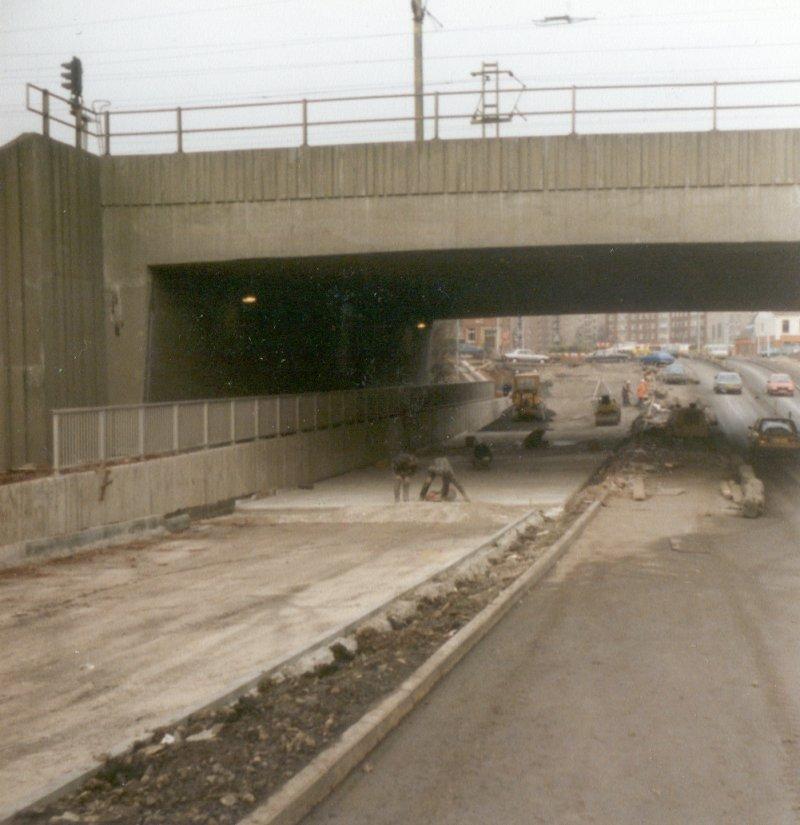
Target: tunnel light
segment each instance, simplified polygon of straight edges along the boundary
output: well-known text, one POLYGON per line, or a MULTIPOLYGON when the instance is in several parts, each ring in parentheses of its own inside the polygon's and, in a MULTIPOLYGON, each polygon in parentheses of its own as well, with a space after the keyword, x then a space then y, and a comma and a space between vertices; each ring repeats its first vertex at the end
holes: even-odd
POLYGON ((257 296, 249 294, 242 297, 242 303, 247 305, 251 305, 257 303, 257 296))
POLYGON ((416 325, 416 329, 422 330, 427 328, 427 323, 423 321, 419 321, 416 325))

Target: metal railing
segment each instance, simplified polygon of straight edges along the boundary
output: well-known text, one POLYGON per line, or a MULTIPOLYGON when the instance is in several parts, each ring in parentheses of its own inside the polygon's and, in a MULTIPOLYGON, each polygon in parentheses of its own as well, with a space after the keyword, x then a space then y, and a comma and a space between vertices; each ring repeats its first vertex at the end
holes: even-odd
MULTIPOLYGON (((393 123, 409 128, 402 140, 412 139, 415 120, 413 93, 258 101, 249 103, 129 109, 81 110, 86 119, 85 132, 99 141, 99 153, 109 154, 116 141, 147 137, 170 138, 175 152, 183 152, 187 137, 231 133, 266 132, 291 132, 290 144, 308 145, 312 136, 324 144, 332 130, 357 126, 385 127, 393 123), (203 119, 210 112, 217 122, 203 119), (134 126, 124 126, 134 118, 134 126)), ((501 125, 520 120, 554 118, 562 125, 555 133, 608 131, 608 116, 636 115, 665 117, 676 114, 704 116, 703 130, 734 128, 720 122, 723 115, 734 113, 800 110, 800 79, 777 80, 521 87, 498 89, 499 99, 508 101, 493 125, 494 136, 499 136, 501 125)), ((464 106, 464 101, 476 103, 479 94, 474 90, 429 91, 423 95, 423 126, 430 126, 428 137, 435 139, 465 135, 442 134, 450 123, 478 125, 474 105, 464 106)), ((49 134, 51 122, 73 126, 53 112, 53 102, 69 104, 68 100, 31 83, 26 86, 26 103, 28 110, 41 116, 43 133, 49 134)), ((640 131, 662 131, 649 122, 642 122, 640 131)), ((379 129, 371 129, 371 139, 385 139, 379 129)), ((487 122, 480 122, 481 134, 486 136, 487 122)))
POLYGON ((415 416, 428 409, 487 400, 495 396, 491 381, 453 384, 385 387, 315 393, 217 399, 136 405, 61 409, 52 411, 52 447, 54 471, 181 453, 267 438, 276 438, 350 424, 367 423, 408 415, 415 416))

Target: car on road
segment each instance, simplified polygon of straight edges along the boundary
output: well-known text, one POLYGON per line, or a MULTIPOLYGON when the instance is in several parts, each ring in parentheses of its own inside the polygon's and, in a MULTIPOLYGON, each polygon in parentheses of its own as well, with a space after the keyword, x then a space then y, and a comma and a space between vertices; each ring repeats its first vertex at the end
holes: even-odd
POLYGON ((484 349, 474 344, 467 342, 459 342, 458 349, 459 354, 469 357, 484 357, 485 353, 484 349))
POLYGON ((665 366, 674 363, 675 359, 671 354, 663 351, 658 351, 640 357, 640 364, 648 366, 665 366))
POLYGON ((715 375, 713 385, 713 391, 718 394, 741 394, 743 389, 743 383, 739 374, 734 372, 720 372, 715 375))
POLYGON ((599 363, 622 363, 631 360, 631 356, 628 352, 624 352, 607 350, 597 350, 586 357, 587 361, 599 363))
POLYGON ((800 450, 800 439, 795 423, 791 418, 773 417, 764 417, 759 419, 749 428, 748 435, 752 454, 767 452, 781 453, 794 452, 800 450))
POLYGON ((690 382, 690 377, 684 366, 677 362, 666 366, 661 375, 665 384, 672 384, 684 385, 690 382))
POLYGON ((774 373, 769 376, 766 385, 766 391, 768 395, 775 396, 793 396, 795 391, 795 386, 793 381, 789 375, 782 373, 774 373))
POLYGON ((502 360, 508 362, 513 363, 542 364, 546 363, 550 358, 546 355, 533 352, 532 350, 520 348, 506 352, 502 355, 502 360))

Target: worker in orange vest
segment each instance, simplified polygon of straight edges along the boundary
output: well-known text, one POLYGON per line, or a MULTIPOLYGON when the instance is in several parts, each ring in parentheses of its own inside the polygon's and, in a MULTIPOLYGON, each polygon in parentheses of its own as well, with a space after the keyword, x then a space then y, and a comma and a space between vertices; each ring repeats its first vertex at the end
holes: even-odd
POLYGON ((637 401, 637 407, 643 407, 649 395, 649 385, 644 375, 639 382, 636 389, 637 401))

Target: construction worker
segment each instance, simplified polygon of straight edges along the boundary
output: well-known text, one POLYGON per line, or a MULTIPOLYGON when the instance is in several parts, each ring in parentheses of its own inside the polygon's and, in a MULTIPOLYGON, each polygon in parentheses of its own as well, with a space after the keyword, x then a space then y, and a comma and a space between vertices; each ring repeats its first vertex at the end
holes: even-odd
POLYGON ((637 407, 643 407, 649 396, 649 385, 645 376, 643 376, 639 382, 636 389, 637 403, 637 407))
POLYGON ((479 442, 475 444, 473 451, 473 467, 476 469, 488 469, 490 466, 493 459, 493 455, 490 445, 479 442))
POLYGON ((404 501, 409 501, 410 481, 412 476, 416 473, 418 466, 416 457, 407 452, 399 452, 392 460, 391 464, 394 477, 394 499, 397 504, 400 500, 401 488, 404 501))
POLYGON ((420 493, 420 500, 426 500, 430 486, 437 477, 441 477, 442 483, 440 496, 440 500, 444 501, 448 500, 449 493, 451 484, 459 491, 466 502, 470 500, 464 489, 457 479, 450 463, 447 458, 442 456, 435 459, 428 468, 427 476, 420 493))
POLYGON ((623 385, 621 395, 622 401, 622 405, 626 407, 630 406, 631 398, 631 388, 630 381, 625 381, 623 385))

